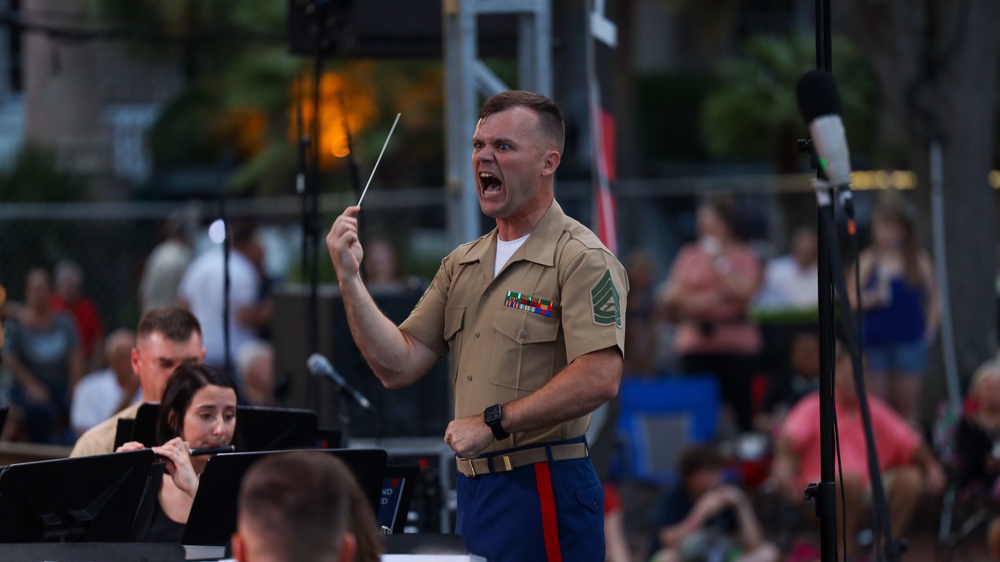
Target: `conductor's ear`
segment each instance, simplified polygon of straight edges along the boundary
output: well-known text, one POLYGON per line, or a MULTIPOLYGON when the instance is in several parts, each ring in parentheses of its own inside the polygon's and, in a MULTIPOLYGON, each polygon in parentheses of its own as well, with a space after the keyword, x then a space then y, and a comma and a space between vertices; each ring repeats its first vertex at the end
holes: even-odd
POLYGON ((354 560, 357 548, 357 540, 353 533, 345 532, 342 539, 339 562, 350 562, 354 560))
POLYGON ((238 532, 234 532, 231 538, 232 557, 239 562, 249 562, 246 556, 246 550, 241 537, 238 532))

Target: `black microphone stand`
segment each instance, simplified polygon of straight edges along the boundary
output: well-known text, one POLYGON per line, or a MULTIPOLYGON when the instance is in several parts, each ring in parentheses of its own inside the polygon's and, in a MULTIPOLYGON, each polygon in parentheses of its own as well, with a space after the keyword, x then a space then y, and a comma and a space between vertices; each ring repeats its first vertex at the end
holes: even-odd
POLYGON ((230 349, 231 336, 230 313, 231 276, 229 267, 232 248, 230 230, 226 212, 227 187, 225 177, 225 171, 229 163, 228 152, 223 152, 218 161, 217 169, 219 216, 223 229, 222 251, 223 255, 223 283, 222 316, 224 363, 225 372, 230 376, 236 378, 232 363, 233 359, 230 349))
MULTIPOLYGON (((820 421, 821 483, 810 484, 805 491, 805 498, 815 500, 815 511, 820 520, 821 562, 837 562, 836 488, 834 467, 836 450, 834 439, 835 421, 834 376, 835 343, 834 330, 834 297, 830 250, 836 240, 827 240, 828 226, 834 224, 832 189, 817 189, 818 207, 818 302, 820 345, 820 421)), ((815 0, 816 37, 816 60, 817 68, 830 71, 832 67, 832 55, 829 0, 815 0)), ((814 169, 820 170, 811 142, 806 141, 799 146, 808 150, 812 157, 814 169)))
MULTIPOLYGON (((840 258, 837 238, 834 203, 837 199, 836 187, 826 181, 814 150, 811 141, 799 141, 799 148, 810 153, 813 168, 818 170, 818 178, 815 183, 818 206, 818 298, 820 345, 820 432, 821 482, 808 485, 804 496, 815 501, 815 511, 820 520, 821 562, 836 562, 838 557, 837 539, 836 460, 837 451, 834 376, 836 345, 834 332, 835 324, 835 295, 838 290, 842 300, 842 317, 846 341, 851 353, 855 381, 868 452, 868 469, 872 487, 876 529, 883 533, 874 533, 876 557, 882 559, 879 538, 885 536, 884 553, 889 562, 898 562, 902 546, 892 537, 891 524, 878 462, 867 397, 864 385, 860 347, 860 340, 857 336, 840 258)), ((818 68, 832 73, 832 55, 829 0, 816 0, 815 7, 816 31, 816 63, 818 68)))
MULTIPOLYGON (((321 76, 324 52, 327 47, 324 21, 326 0, 318 0, 311 8, 318 32, 313 45, 314 52, 312 104, 313 111, 307 132, 302 109, 307 94, 305 80, 300 78, 297 86, 296 125, 298 135, 297 152, 296 192, 300 197, 303 235, 301 245, 302 279, 307 280, 309 288, 307 309, 307 334, 310 353, 319 352, 318 281, 319 226, 318 220, 321 138, 321 76)), ((314 392, 314 409, 320 409, 320 392, 314 392)))
MULTIPOLYGON (((833 190, 822 181, 817 183, 818 217, 818 301, 820 348, 820 376, 819 381, 821 482, 808 485, 805 491, 805 499, 815 501, 815 513, 820 520, 821 562, 836 562, 838 557, 837 539, 835 464, 836 447, 835 440, 835 404, 834 383, 835 341, 834 288, 831 264, 831 248, 836 248, 836 238, 830 239, 829 232, 834 232, 833 190)), ((810 141, 804 141, 804 145, 811 155, 814 163, 816 159, 810 141)))
MULTIPOLYGON (((319 281, 318 256, 320 252, 321 232, 319 222, 319 199, 322 149, 321 86, 324 57, 333 46, 333 38, 327 33, 330 0, 316 0, 311 7, 316 31, 314 48, 312 101, 313 107, 313 120, 310 125, 311 139, 305 136, 300 104, 298 118, 299 140, 299 169, 297 177, 297 191, 301 196, 303 233, 302 252, 303 276, 309 280, 308 319, 309 345, 312 353, 320 352, 318 287, 319 281)), ((345 444, 349 438, 350 421, 347 403, 343 392, 336 391, 336 422, 342 432, 342 440, 345 444)), ((315 392, 315 406, 318 412, 322 407, 322 392, 315 392)))

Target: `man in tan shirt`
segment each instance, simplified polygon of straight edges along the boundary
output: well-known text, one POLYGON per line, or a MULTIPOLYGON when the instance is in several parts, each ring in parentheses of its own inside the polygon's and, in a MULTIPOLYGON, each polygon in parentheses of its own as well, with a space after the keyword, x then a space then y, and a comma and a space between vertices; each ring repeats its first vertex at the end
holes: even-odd
POLYGON ((79 438, 71 452, 71 457, 89 456, 113 452, 118 419, 134 419, 141 404, 145 402, 159 402, 168 380, 178 365, 189 363, 202 363, 205 357, 200 326, 196 318, 187 310, 177 307, 152 308, 143 315, 138 325, 136 344, 131 353, 132 369, 140 379, 143 400, 120 411, 110 418, 88 430, 79 438))
POLYGON ((554 199, 553 180, 564 146, 564 126, 560 110, 551 100, 536 94, 514 91, 496 95, 485 102, 473 140, 472 158, 481 210, 496 221, 497 229, 477 240, 461 246, 446 257, 427 292, 404 323, 397 327, 379 311, 358 274, 364 251, 358 238, 357 206, 349 207, 335 222, 327 238, 353 337, 372 368, 387 388, 401 387, 417 381, 441 356, 450 355, 456 419, 449 424, 444 439, 458 456, 458 529, 471 551, 494 562, 561 559, 579 561, 604 561, 603 492, 590 460, 584 436, 593 410, 617 394, 623 362, 627 281, 623 267, 591 231, 565 214, 554 199))

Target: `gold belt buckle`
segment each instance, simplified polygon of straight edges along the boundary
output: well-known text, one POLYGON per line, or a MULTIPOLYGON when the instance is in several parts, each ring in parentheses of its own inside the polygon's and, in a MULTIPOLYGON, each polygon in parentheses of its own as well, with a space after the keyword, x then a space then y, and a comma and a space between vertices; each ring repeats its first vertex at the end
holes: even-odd
POLYGON ((504 455, 503 458, 504 465, 506 469, 506 471, 512 471, 513 469, 510 459, 509 455, 504 455))
POLYGON ((474 463, 474 459, 468 458, 463 458, 459 460, 462 461, 467 462, 472 473, 472 477, 476 477, 477 475, 474 463))

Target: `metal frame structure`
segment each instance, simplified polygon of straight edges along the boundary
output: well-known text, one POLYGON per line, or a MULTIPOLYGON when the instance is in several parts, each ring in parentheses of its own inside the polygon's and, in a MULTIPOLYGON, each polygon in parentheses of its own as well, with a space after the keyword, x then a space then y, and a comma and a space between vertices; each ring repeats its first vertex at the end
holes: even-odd
POLYGON ((552 97, 551 0, 442 0, 444 55, 446 71, 446 175, 445 186, 449 248, 476 239, 480 234, 480 213, 470 157, 470 140, 477 122, 480 95, 489 96, 510 89, 478 56, 478 16, 503 15, 516 15, 518 19, 517 55, 519 88, 533 91, 552 97))

